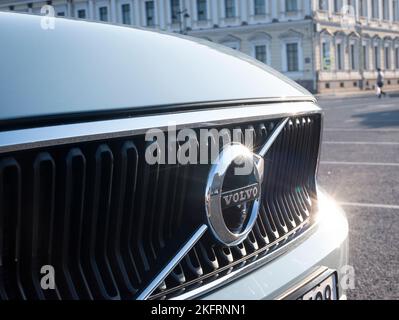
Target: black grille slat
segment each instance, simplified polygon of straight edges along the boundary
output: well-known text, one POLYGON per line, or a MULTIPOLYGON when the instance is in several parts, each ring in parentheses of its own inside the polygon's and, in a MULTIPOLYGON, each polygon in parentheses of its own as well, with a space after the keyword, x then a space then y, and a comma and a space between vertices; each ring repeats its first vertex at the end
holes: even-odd
MULTIPOLYGON (((129 141, 122 147, 122 155, 124 155, 128 164, 126 183, 125 204, 123 207, 124 212, 123 223, 121 227, 121 250, 125 262, 125 266, 130 275, 134 276, 137 282, 138 287, 142 281, 135 259, 133 240, 134 238, 134 227, 136 222, 138 211, 135 206, 137 183, 139 173, 138 170, 139 157, 138 150, 134 143, 129 141)), ((133 284, 136 281, 132 280, 133 284)))
POLYGON ((297 225, 302 223, 303 219, 301 214, 302 210, 298 207, 297 188, 300 185, 296 183, 296 178, 299 173, 297 167, 297 163, 303 162, 302 155, 299 147, 299 143, 300 139, 298 134, 293 134, 292 130, 293 131, 300 132, 302 130, 297 128, 298 119, 296 119, 294 125, 289 127, 289 138, 291 143, 288 145, 293 145, 293 147, 289 149, 289 154, 290 164, 287 170, 291 173, 288 178, 288 189, 285 193, 287 202, 293 217, 297 225))
POLYGON ((199 246, 200 251, 199 253, 200 261, 203 261, 202 266, 205 270, 207 272, 212 272, 216 270, 220 267, 216 254, 212 246, 205 245, 200 241, 198 246, 199 246))
POLYGON ((20 166, 14 158, 5 158, 0 161, 0 221, 1 237, 0 254, 1 258, 0 269, 0 276, 3 281, 0 281, 2 289, 1 289, 3 298, 8 299, 25 298, 24 290, 21 286, 18 261, 19 255, 19 242, 17 237, 19 234, 17 230, 20 230, 21 216, 21 192, 22 194, 21 170, 20 166), (13 230, 17 231, 14 234, 13 230))
POLYGON ((284 220, 280 212, 276 209, 277 203, 276 205, 277 200, 280 181, 276 178, 278 177, 279 155, 280 154, 277 143, 281 140, 281 134, 276 140, 275 144, 271 148, 267 155, 265 157, 265 175, 264 180, 266 183, 263 189, 266 190, 272 190, 267 193, 263 199, 262 198, 263 203, 267 203, 266 207, 268 211, 273 217, 274 224, 279 234, 283 234, 288 231, 284 220))
POLYGON ((156 229, 156 243, 160 251, 166 246, 166 230, 165 226, 167 219, 166 215, 167 213, 167 206, 170 200, 169 198, 170 194, 169 186, 171 182, 171 173, 172 169, 170 167, 169 169, 163 170, 160 179, 160 197, 157 202, 158 206, 157 210, 158 210, 158 222, 156 229))
MULTIPOLYGON (((158 195, 160 192, 160 174, 161 168, 165 166, 161 164, 157 164, 150 166, 146 165, 146 169, 149 172, 147 178, 149 179, 150 187, 145 196, 146 200, 142 202, 142 204, 146 203, 147 204, 146 208, 142 207, 141 215, 145 216, 145 223, 149 225, 144 233, 142 228, 140 233, 144 234, 144 246, 147 253, 147 257, 152 261, 156 261, 157 257, 157 252, 156 248, 157 244, 154 238, 155 233, 157 233, 157 229, 159 229, 155 226, 159 223, 157 215, 157 204, 159 196, 158 195)), ((159 151, 158 159, 161 159, 161 151, 159 151)))
MULTIPOLYGON (((167 283, 166 284, 167 288, 169 286, 173 287, 174 286, 178 287, 185 283, 186 281, 186 276, 181 263, 178 263, 174 270, 172 271, 170 275, 167 279, 166 281, 167 283), (168 283, 169 281, 169 285, 168 283)), ((183 289, 184 290, 180 290, 180 293, 185 290, 183 289)))
POLYGON ((89 202, 87 210, 89 214, 85 227, 88 237, 85 242, 86 247, 83 253, 85 260, 85 273, 91 285, 95 286, 96 298, 101 299, 114 299, 119 298, 119 293, 112 273, 107 254, 107 247, 109 231, 109 222, 112 180, 113 170, 113 155, 108 145, 102 143, 90 156, 88 166, 93 169, 90 172, 87 183, 94 187, 90 189, 86 188, 86 191, 90 190, 86 197, 89 202))
POLYGON ((148 202, 152 200, 148 198, 150 196, 151 168, 150 166, 146 164, 144 156, 139 159, 139 168, 140 176, 139 180, 141 184, 139 191, 139 196, 137 205, 139 209, 138 219, 134 226, 134 230, 133 234, 134 240, 134 247, 133 251, 137 257, 136 260, 138 264, 139 270, 142 270, 140 276, 143 277, 146 272, 150 269, 150 259, 149 254, 146 249, 148 248, 148 244, 144 244, 144 226, 148 220, 147 211, 147 207, 152 204, 148 202))
POLYGON ((307 156, 306 143, 307 127, 303 120, 303 116, 300 120, 301 122, 298 137, 299 141, 296 146, 300 149, 297 151, 302 153, 302 160, 297 164, 295 169, 296 173, 296 178, 294 181, 296 187, 295 194, 299 208, 301 209, 300 212, 302 219, 306 219, 309 215, 309 210, 311 210, 311 207, 308 202, 307 186, 303 178, 309 174, 306 168, 306 162, 312 160, 307 156))
POLYGON ((264 247, 266 245, 270 243, 269 238, 268 239, 266 228, 265 228, 261 218, 258 215, 258 218, 255 224, 253 229, 255 234, 256 238, 260 245, 260 247, 264 247))
MULTIPOLYGON (((188 177, 190 167, 187 165, 177 165, 177 169, 176 172, 178 184, 178 189, 177 193, 178 197, 177 201, 175 201, 175 218, 173 223, 172 232, 175 233, 180 229, 182 225, 184 205, 186 200, 187 188, 187 184, 189 179, 189 175, 188 177)), ((178 148, 178 153, 182 152, 180 144, 178 148)))
POLYGON ((309 211, 311 210, 311 206, 308 202, 309 196, 307 193, 307 188, 305 182, 305 177, 310 173, 306 171, 306 163, 311 161, 306 149, 307 132, 308 128, 307 124, 304 118, 302 118, 302 123, 300 139, 300 144, 298 144, 299 150, 303 153, 303 157, 304 161, 303 161, 297 165, 297 176, 296 185, 300 186, 300 192, 296 193, 301 205, 302 209, 301 214, 302 212, 302 218, 305 219, 309 216, 309 211))
MULTIPOLYGON (((41 256, 41 261, 42 265, 48 265, 44 258, 43 248, 39 247, 41 244, 40 237, 48 236, 49 228, 46 230, 45 234, 41 234, 39 229, 40 221, 41 206, 44 207, 43 200, 43 196, 46 192, 45 180, 46 176, 41 177, 42 169, 42 160, 46 157, 50 156, 46 153, 39 153, 34 158, 30 159, 29 164, 26 169, 22 184, 23 188, 22 192, 27 201, 22 203, 21 228, 18 233, 18 238, 20 253, 18 260, 18 264, 21 280, 21 284, 24 289, 26 294, 26 298, 31 299, 44 299, 45 295, 40 285, 40 265, 38 261, 39 257, 39 249, 41 256)), ((49 226, 50 221, 46 220, 45 225, 49 226)), ((48 211, 43 214, 48 216, 48 211)))
POLYGON ((200 262, 199 259, 196 247, 195 247, 186 255, 185 259, 185 263, 190 273, 191 277, 192 278, 196 278, 201 277, 204 273, 200 262))
POLYGON ((59 212, 63 212, 59 235, 60 241, 60 251, 59 264, 55 263, 56 269, 61 269, 60 279, 57 283, 62 297, 69 299, 93 299, 82 268, 81 252, 83 227, 83 218, 86 180, 86 159, 81 149, 75 148, 70 150, 66 156, 64 172, 65 178, 65 184, 63 198, 64 200, 60 202, 59 212))
POLYGON ((260 207, 260 216, 265 227, 268 233, 268 238, 269 236, 270 241, 274 241, 274 240, 279 238, 279 232, 274 221, 273 215, 271 213, 271 209, 268 202, 267 202, 260 207))
POLYGON ((130 238, 131 240, 130 232, 131 228, 124 228, 124 226, 131 226, 132 217, 134 216, 134 191, 136 186, 137 174, 138 155, 136 145, 131 141, 127 141, 116 150, 115 155, 115 165, 116 169, 113 190, 112 204, 111 206, 113 212, 111 234, 114 235, 110 240, 108 249, 113 272, 122 296, 128 298, 134 295, 137 291, 140 280, 135 262, 131 253, 130 238))
POLYGON ((278 151, 282 159, 279 164, 280 166, 279 170, 281 175, 282 175, 277 184, 277 206, 280 210, 281 214, 283 218, 288 231, 293 229, 296 225, 293 216, 291 212, 287 207, 287 190, 289 187, 289 182, 290 178, 289 175, 290 161, 293 158, 289 156, 292 149, 290 141, 291 136, 288 132, 290 127, 292 123, 290 119, 288 122, 288 127, 286 126, 281 134, 282 143, 277 145, 280 146, 279 151, 278 151))
POLYGON ((33 178, 34 183, 33 188, 33 198, 32 207, 33 211, 32 232, 32 278, 33 284, 37 293, 37 297, 41 299, 48 298, 58 298, 58 288, 55 290, 49 290, 43 291, 40 285, 40 276, 41 266, 48 265, 52 265, 52 261, 51 257, 54 253, 53 249, 54 237, 54 223, 55 189, 56 169, 55 162, 52 156, 47 153, 40 153, 34 161, 33 178))
POLYGON ((171 172, 171 183, 170 198, 168 202, 168 206, 167 210, 171 213, 167 220, 166 224, 166 234, 168 239, 171 239, 173 236, 173 231, 175 227, 174 225, 175 221, 175 213, 176 215, 175 209, 178 199, 179 177, 179 164, 177 164, 171 172))

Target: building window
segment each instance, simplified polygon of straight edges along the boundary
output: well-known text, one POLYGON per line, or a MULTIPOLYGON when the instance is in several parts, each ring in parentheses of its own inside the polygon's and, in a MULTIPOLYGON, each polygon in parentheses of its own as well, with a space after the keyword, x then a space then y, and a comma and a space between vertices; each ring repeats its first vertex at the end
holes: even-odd
POLYGON ((375 69, 376 69, 380 68, 380 57, 379 46, 375 46, 374 49, 374 65, 375 69))
POLYGON ((329 41, 326 41, 322 42, 322 66, 324 71, 330 71, 331 69, 331 64, 330 47, 330 43, 329 41))
POLYGON ((108 21, 108 8, 106 7, 100 7, 99 10, 99 20, 102 21, 108 21))
POLYGON ((65 16, 65 12, 61 11, 62 12, 59 12, 58 11, 57 16, 64 17, 65 16))
POLYGON ((328 0, 319 0, 319 10, 326 11, 328 10, 328 0))
POLYGON ((395 68, 398 69, 399 69, 399 47, 396 47, 395 50, 395 68))
POLYGON ((260 61, 266 64, 267 62, 267 49, 266 45, 255 45, 255 58, 260 61))
POLYGON ((232 18, 236 17, 236 11, 235 4, 235 0, 225 0, 225 17, 228 18, 232 18))
POLYGON ((285 0, 286 12, 294 12, 298 11, 298 5, 297 0, 285 0))
POLYGON ((356 70, 356 51, 355 44, 351 44, 350 47, 350 62, 351 70, 356 70))
POLYGON ((265 15, 266 13, 266 5, 265 0, 254 0, 254 14, 257 15, 265 15))
POLYGON ((197 0, 197 17, 198 21, 206 21, 207 19, 207 0, 197 0))
POLYGON ((146 25, 151 27, 155 25, 155 20, 154 22, 155 14, 154 1, 146 1, 145 6, 146 21, 146 25))
POLYGON ((172 23, 179 23, 180 21, 180 0, 170 0, 171 12, 171 17, 172 23))
POLYGON ((298 47, 298 43, 287 43, 286 46, 287 66, 287 71, 290 72, 295 72, 299 71, 299 62, 298 47))
POLYGON ((77 17, 80 19, 85 19, 86 17, 86 10, 84 9, 81 9, 77 10, 77 17))
POLYGON ((390 54, 390 47, 388 46, 384 48, 385 58, 385 69, 387 70, 391 68, 391 64, 390 61, 391 63, 390 54))
POLYGON ((343 0, 334 0, 334 12, 336 13, 340 13, 342 8, 341 1, 343 0))
POLYGON ((377 19, 379 18, 379 1, 377 0, 372 0, 372 18, 377 19))
POLYGON ((131 24, 131 15, 130 4, 122 4, 121 8, 122 18, 122 23, 125 24, 131 24))
POLYGON ((367 0, 359 0, 359 6, 360 6, 359 10, 360 16, 365 17, 367 17, 368 13, 367 8, 368 8, 367 4, 367 0))
POLYGON ((343 70, 343 59, 342 44, 340 43, 339 42, 336 46, 336 57, 337 69, 339 70, 343 70))

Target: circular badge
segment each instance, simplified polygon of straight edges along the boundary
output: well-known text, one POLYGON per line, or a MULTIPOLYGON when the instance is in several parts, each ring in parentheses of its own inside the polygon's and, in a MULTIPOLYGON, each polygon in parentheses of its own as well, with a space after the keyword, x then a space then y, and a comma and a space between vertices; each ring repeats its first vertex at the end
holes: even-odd
POLYGON ((237 245, 243 241, 251 230, 257 218, 260 204, 261 194, 261 188, 263 177, 263 158, 255 154, 243 145, 238 143, 226 146, 219 155, 209 174, 206 188, 205 201, 208 224, 215 238, 221 243, 227 246, 237 245))

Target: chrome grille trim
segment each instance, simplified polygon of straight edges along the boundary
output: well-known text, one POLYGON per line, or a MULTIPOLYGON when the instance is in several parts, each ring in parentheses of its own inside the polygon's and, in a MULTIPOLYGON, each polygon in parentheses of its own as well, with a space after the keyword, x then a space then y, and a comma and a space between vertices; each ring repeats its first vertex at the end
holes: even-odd
POLYGON ((160 115, 99 121, 86 122, 70 124, 63 124, 43 127, 4 131, 0 132, 0 153, 10 152, 65 144, 131 136, 143 134, 149 129, 156 128, 163 130, 167 129, 168 125, 176 125, 177 130, 183 127, 197 128, 200 127, 210 127, 227 123, 231 124, 249 122, 257 120, 276 118, 283 118, 296 115, 316 113, 320 113, 321 109, 315 104, 311 102, 294 102, 290 103, 281 103, 256 105, 217 109, 215 110, 203 110, 160 115), (275 112, 276 108, 281 111, 275 112))

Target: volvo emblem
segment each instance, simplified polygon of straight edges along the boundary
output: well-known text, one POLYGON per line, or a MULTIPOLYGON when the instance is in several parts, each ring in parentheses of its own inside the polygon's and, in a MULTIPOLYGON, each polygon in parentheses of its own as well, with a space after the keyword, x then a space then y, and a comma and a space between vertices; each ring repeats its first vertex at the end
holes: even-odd
POLYGON ((263 158, 255 154, 242 144, 235 143, 224 147, 212 167, 209 174, 206 188, 205 201, 208 224, 213 234, 219 242, 227 246, 231 246, 236 245, 244 241, 256 221, 260 204, 261 192, 261 188, 263 177, 263 158))

